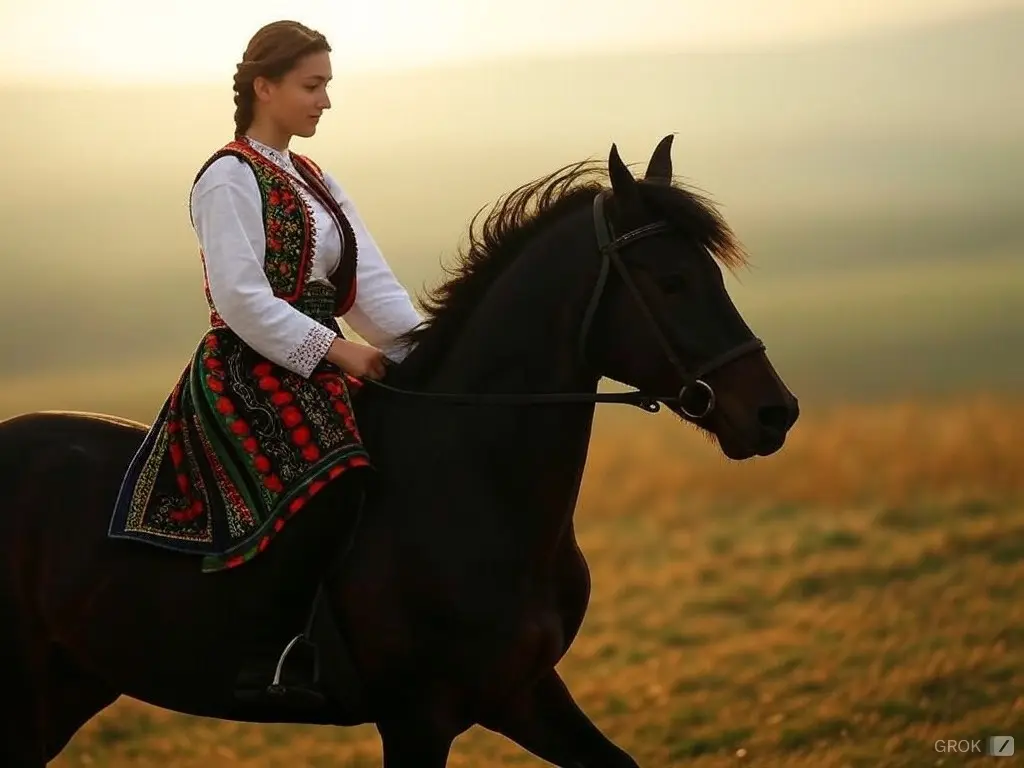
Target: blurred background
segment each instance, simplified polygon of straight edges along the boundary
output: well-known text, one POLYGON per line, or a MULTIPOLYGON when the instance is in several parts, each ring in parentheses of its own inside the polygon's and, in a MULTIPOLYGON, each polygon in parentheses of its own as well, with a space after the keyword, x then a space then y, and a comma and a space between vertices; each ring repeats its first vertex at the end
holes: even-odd
MULTIPOLYGON (((913 765, 936 758, 932 741, 1021 726, 1020 636, 1024 516, 1020 504, 1024 321, 1024 99, 1024 3, 989 0, 871 0, 819 3, 808 0, 528 0, 500 5, 482 0, 379 0, 361 4, 270 0, 152 5, 116 0, 0 4, 0 142, 3 147, 0 418, 35 409, 74 408, 151 421, 207 326, 200 263, 188 215, 189 186, 202 161, 233 136, 231 77, 252 32, 275 18, 295 18, 326 33, 334 48, 333 107, 314 138, 293 143, 331 172, 349 192, 398 275, 414 294, 437 283, 475 212, 509 190, 568 162, 606 156, 612 141, 639 172, 659 138, 674 131, 676 173, 713 197, 752 255, 753 267, 728 280, 733 295, 806 414, 781 455, 747 464, 729 465, 706 442, 668 417, 601 409, 579 516, 580 537, 594 570, 595 605, 565 667, 588 711, 647 765, 722 765, 760 753, 763 765, 913 765)), ((372 731, 228 727, 128 704, 118 704, 81 733, 60 764, 208 765, 222 759, 257 765, 288 764, 301 743, 311 764, 378 765, 372 731)), ((453 764, 498 763, 522 754, 495 736, 474 734, 454 753, 453 764)))

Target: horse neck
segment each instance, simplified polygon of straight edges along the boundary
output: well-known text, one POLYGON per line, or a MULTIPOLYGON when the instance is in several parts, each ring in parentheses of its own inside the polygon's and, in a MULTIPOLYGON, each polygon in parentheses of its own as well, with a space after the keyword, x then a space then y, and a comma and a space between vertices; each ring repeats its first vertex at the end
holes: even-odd
MULTIPOLYGON (((597 378, 585 371, 577 350, 584 311, 597 276, 598 256, 593 254, 593 275, 589 275, 579 254, 595 248, 588 238, 587 217, 580 215, 538 237, 492 286, 426 386, 430 391, 472 393, 597 392, 597 378)), ((500 504, 496 513, 515 520, 525 550, 542 560, 554 554, 571 524, 587 454, 594 413, 593 403, 548 405, 474 406, 424 409, 472 459, 475 483, 483 478, 500 504)))

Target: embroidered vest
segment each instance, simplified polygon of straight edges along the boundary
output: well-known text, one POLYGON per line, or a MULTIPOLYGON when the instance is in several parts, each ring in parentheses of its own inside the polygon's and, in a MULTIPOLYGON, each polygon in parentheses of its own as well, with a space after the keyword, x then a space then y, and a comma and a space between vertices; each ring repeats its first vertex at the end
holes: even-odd
MULTIPOLYGON (((307 302, 314 306, 323 306, 323 291, 307 283, 316 242, 313 212, 299 193, 295 179, 243 140, 234 140, 210 157, 195 176, 193 187, 209 166, 221 157, 231 155, 248 165, 254 174, 261 195, 265 235, 264 272, 275 296, 302 309, 307 302)), ((356 296, 357 245, 354 232, 341 207, 328 189, 320 168, 308 158, 293 152, 291 156, 308 189, 328 211, 341 230, 342 250, 338 266, 329 277, 333 287, 333 317, 341 316, 351 308, 356 296)), ((212 327, 224 327, 225 323, 216 312, 207 284, 205 288, 212 327)), ((200 248, 200 255, 203 260, 205 274, 205 256, 200 248)))

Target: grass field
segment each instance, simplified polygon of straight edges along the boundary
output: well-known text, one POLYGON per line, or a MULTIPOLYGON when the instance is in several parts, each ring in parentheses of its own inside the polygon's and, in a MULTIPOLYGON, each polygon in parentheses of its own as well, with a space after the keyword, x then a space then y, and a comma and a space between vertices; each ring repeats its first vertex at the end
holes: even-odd
MULTIPOLYGON (((964 757, 935 752, 934 741, 1012 734, 1024 750, 1024 436, 1024 403, 980 399, 956 404, 852 406, 806 416, 781 455, 752 463, 728 465, 704 440, 672 419, 630 413, 601 416, 577 519, 580 540, 593 572, 593 599, 584 628, 561 668, 581 704, 603 729, 646 766, 916 766, 964 764, 964 757), (636 437, 613 439, 630 428, 636 437)), ((183 717, 123 699, 85 727, 54 766, 187 768, 218 766, 379 766, 379 743, 372 727, 352 729, 242 725, 183 717)), ((499 737, 476 728, 456 742, 450 766, 546 765, 499 737)))

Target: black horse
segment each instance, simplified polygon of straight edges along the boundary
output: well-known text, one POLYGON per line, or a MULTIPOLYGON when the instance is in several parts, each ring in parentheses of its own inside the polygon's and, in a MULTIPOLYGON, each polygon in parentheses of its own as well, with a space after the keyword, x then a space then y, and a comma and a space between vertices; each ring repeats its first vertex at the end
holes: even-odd
POLYGON ((618 399, 655 411, 660 402, 715 437, 724 455, 736 461, 779 451, 799 409, 726 292, 721 268, 743 265, 743 251, 710 202, 672 182, 669 136, 652 154, 644 179, 634 179, 612 145, 608 167, 587 162, 566 167, 505 197, 476 232, 458 270, 428 299, 428 323, 413 334, 417 347, 382 383, 366 385, 356 397, 356 412, 377 470, 368 486, 322 494, 253 562, 225 572, 203 574, 197 559, 106 537, 109 516, 125 468, 146 428, 108 416, 33 412, 0 424, 0 647, 9 713, 0 720, 0 766, 37 768, 58 755, 81 726, 122 694, 175 711, 234 721, 377 725, 386 768, 441 768, 457 735, 477 724, 502 734, 553 764, 578 768, 637 765, 581 712, 555 669, 582 625, 590 590, 588 568, 575 540, 573 517, 587 454, 595 402, 618 399), (236 701, 231 692, 241 659, 259 635, 283 646, 309 614, 310 596, 323 583, 323 605, 343 641, 323 655, 331 704, 310 718, 236 701), (337 513, 349 493, 366 494, 357 531, 351 536, 354 516, 337 513), (598 394, 601 375, 637 388, 639 393, 598 394), (327 577, 302 563, 329 558, 348 543, 327 577), (351 674, 329 672, 343 657, 351 674))

